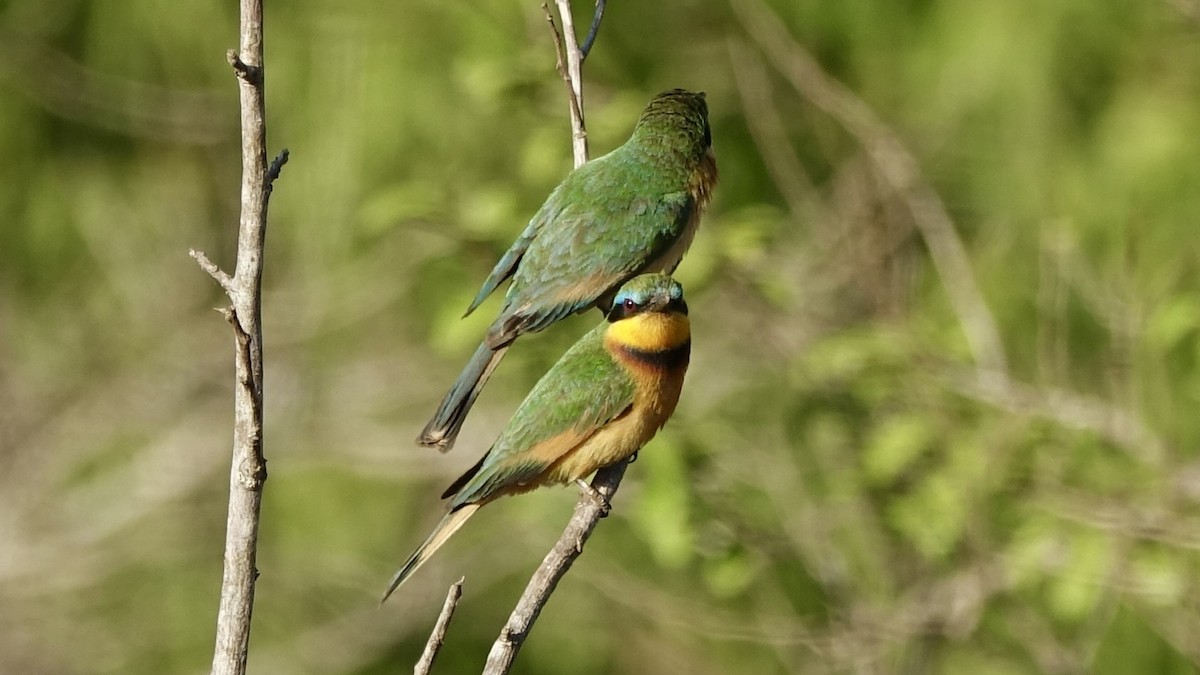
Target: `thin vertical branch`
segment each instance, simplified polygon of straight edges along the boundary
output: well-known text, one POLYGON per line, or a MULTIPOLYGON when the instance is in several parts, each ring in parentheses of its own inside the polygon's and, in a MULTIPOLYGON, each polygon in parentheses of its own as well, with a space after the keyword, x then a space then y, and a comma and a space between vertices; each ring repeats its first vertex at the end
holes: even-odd
MULTIPOLYGON (((483 673, 487 675, 501 675, 509 672, 519 651, 543 608, 559 582, 582 552, 584 545, 600 520, 608 511, 610 501, 618 488, 627 467, 627 460, 598 471, 591 484, 594 494, 582 493, 571 518, 559 539, 534 574, 490 651, 483 673)), ((563 27, 562 37, 555 29, 556 51, 560 56, 559 71, 568 87, 572 123, 574 164, 577 168, 588 160, 588 152, 582 106, 581 64, 584 55, 577 46, 570 11, 569 0, 556 0, 563 27)), ((599 2, 590 33, 589 45, 599 27, 599 22, 603 12, 603 2, 599 2)), ((553 20, 544 4, 552 28, 553 20)))
POLYGON ((563 81, 566 88, 573 131, 573 155, 576 168, 586 161, 588 157, 588 150, 586 142, 586 133, 583 122, 583 116, 580 100, 576 95, 572 79, 565 61, 562 35, 559 31, 553 15, 547 5, 543 3, 541 7, 544 13, 554 41, 556 61, 556 69, 563 81), (576 142, 581 136, 574 131, 578 119, 578 129, 582 130, 583 143, 576 142))
POLYGON ((262 491, 267 476, 262 447, 263 413, 263 373, 261 315, 261 289, 267 209, 272 182, 288 158, 286 149, 268 166, 266 156, 263 53, 262 0, 241 0, 239 49, 226 55, 238 78, 240 94, 242 151, 241 210, 235 273, 231 278, 199 251, 190 251, 198 264, 220 284, 232 303, 223 313, 235 332, 235 422, 223 574, 212 669, 214 675, 240 675, 245 672, 256 578, 256 554, 262 491))
MULTIPOLYGON (((569 0, 555 0, 562 27, 562 47, 560 51, 565 56, 567 85, 571 93, 570 106, 574 163, 577 168, 588 160, 588 148, 583 109, 584 105, 581 71, 583 56, 578 47, 569 0)), ((598 22, 595 29, 599 29, 598 22)))

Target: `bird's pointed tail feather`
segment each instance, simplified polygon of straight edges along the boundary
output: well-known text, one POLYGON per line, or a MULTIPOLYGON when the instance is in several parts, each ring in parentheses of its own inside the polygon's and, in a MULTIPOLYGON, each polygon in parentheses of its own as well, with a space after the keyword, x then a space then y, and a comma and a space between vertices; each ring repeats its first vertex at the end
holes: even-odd
POLYGON ((507 350, 507 345, 492 349, 485 340, 479 346, 464 369, 442 401, 434 415, 417 438, 418 445, 435 448, 445 453, 451 449, 470 409, 473 405, 478 395, 507 350))
POLYGON ((430 535, 414 552, 390 581, 388 586, 380 601, 381 604, 440 548, 479 508, 481 504, 471 503, 455 509, 448 513, 438 524, 430 535))

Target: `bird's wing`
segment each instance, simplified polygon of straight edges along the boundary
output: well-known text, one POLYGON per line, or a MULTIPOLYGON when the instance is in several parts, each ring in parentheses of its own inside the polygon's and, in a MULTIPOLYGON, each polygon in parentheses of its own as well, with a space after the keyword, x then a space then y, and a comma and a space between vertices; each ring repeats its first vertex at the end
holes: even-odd
POLYGON ((562 206, 546 212, 547 218, 524 250, 507 295, 505 308, 488 334, 489 345, 503 345, 519 334, 540 330, 573 313, 581 311, 610 296, 621 283, 642 272, 665 255, 685 232, 697 206, 693 197, 687 190, 648 197, 630 194, 628 186, 611 171, 585 171, 591 164, 586 164, 558 189, 551 199, 562 206))
POLYGON ((537 486, 539 477, 556 462, 578 447, 604 426, 629 410, 634 400, 634 383, 608 354, 603 345, 603 333, 605 326, 601 325, 585 336, 560 359, 535 386, 492 447, 479 463, 452 485, 443 496, 452 498, 452 508, 464 504, 480 502, 502 494, 527 490, 537 486))
POLYGON ((546 217, 547 205, 543 206, 497 263, 465 312, 464 317, 470 314, 506 279, 512 276, 517 269, 531 242, 535 237, 546 217))

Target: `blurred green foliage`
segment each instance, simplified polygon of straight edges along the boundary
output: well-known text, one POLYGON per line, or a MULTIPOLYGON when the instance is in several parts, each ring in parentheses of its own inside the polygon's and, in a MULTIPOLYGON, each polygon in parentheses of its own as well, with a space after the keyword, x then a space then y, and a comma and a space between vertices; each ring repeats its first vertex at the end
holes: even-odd
MULTIPOLYGON (((621 143, 648 97, 675 85, 708 91, 723 182, 694 248, 679 270, 693 310, 695 355, 679 413, 630 470, 613 512, 552 600, 518 661, 518 673, 1192 673, 1200 670, 1200 292, 1200 189, 1200 5, 1194 0, 899 2, 613 2, 585 71, 587 124, 594 154, 621 143), (871 111, 879 126, 857 129, 791 55, 811 54, 838 91, 871 111), (1004 367, 985 370, 964 326, 982 318, 995 327, 1004 367), (937 242, 914 195, 930 197, 955 225, 937 242), (882 163, 913 157, 911 182, 897 185, 882 163), (983 302, 966 308, 949 298, 974 280, 983 302), (944 264, 946 237, 965 252, 966 271, 944 264), (758 22, 781 21, 782 49, 758 22)), ((465 321, 459 315, 494 262, 570 166, 569 123, 539 4, 508 1, 351 3, 297 0, 266 3, 270 151, 292 150, 271 205, 265 299, 269 479, 265 497, 250 669, 266 673, 382 673, 408 669, 417 658, 451 579, 468 578, 437 672, 476 672, 525 581, 566 521, 576 492, 550 489, 490 506, 389 604, 374 606, 384 581, 440 514, 436 494, 485 449, 529 386, 597 316, 580 316, 517 346, 484 395, 454 454, 437 457, 410 442, 491 318, 494 301, 465 321)), ((230 342, 217 289, 186 255, 190 246, 231 267, 239 183, 236 87, 222 54, 236 43, 236 4, 8 0, 0 9, 0 451, 0 672, 195 673, 208 665, 221 567, 230 422, 230 342)), ((586 25, 592 5, 577 1, 578 24, 586 25)))

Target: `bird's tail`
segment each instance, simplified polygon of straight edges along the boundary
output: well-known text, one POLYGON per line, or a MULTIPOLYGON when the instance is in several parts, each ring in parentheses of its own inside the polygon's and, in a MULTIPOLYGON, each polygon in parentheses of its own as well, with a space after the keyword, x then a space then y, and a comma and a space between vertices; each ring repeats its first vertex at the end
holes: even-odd
POLYGON ((508 349, 508 344, 492 350, 484 340, 479 346, 464 369, 442 401, 434 415, 417 438, 417 443, 422 446, 436 448, 442 452, 447 452, 452 448, 468 412, 493 371, 508 349))
POLYGON ((440 548, 475 512, 482 505, 477 503, 471 503, 454 509, 445 515, 428 537, 412 554, 391 580, 380 601, 381 604, 440 548))

